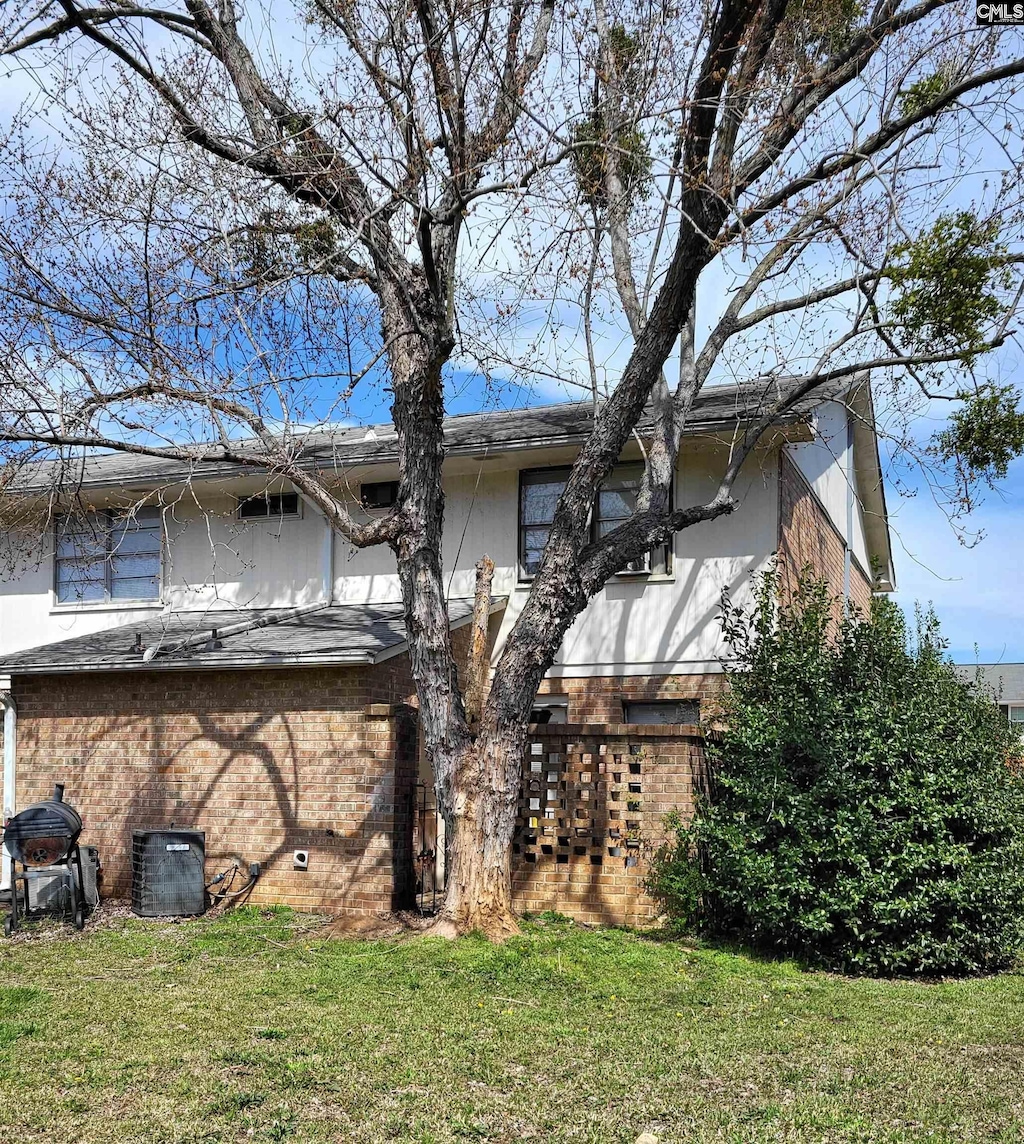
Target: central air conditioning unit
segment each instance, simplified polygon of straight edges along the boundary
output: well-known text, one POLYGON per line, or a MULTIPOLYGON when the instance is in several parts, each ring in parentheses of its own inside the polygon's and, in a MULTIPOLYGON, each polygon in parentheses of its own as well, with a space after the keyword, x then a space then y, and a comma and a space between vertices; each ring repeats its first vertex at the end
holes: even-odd
POLYGON ((205 912, 207 901, 205 881, 205 832, 190 830, 162 830, 158 831, 134 831, 132 851, 132 909, 135 914, 146 917, 175 916, 194 916, 205 912))

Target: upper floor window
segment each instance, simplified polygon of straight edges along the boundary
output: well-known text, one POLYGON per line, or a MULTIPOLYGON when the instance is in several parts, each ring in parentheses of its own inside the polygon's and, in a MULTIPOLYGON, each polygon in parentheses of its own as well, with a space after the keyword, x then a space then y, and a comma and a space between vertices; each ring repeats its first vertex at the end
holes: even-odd
POLYGON ((299 498, 297 493, 263 493, 257 495, 240 499, 238 503, 238 514, 241 519, 278 518, 299 515, 299 498))
POLYGON ((145 507, 128 514, 114 510, 103 510, 63 519, 57 523, 55 571, 55 590, 58 603, 86 603, 122 600, 157 600, 160 594, 161 542, 161 513, 157 507, 145 507))
MULTIPOLYGON (((557 503, 571 470, 567 468, 522 471, 520 475, 519 553, 521 575, 531 577, 538 571, 557 503)), ((604 481, 598 494, 591 515, 591 539, 596 540, 606 535, 632 516, 635 509, 643 471, 643 464, 618 465, 604 481)), ((622 571, 626 573, 666 573, 670 571, 670 545, 665 545, 628 564, 622 571)))
POLYGON ((397 502, 399 481, 384 481, 382 482, 365 482, 360 485, 360 500, 363 508, 367 510, 385 509, 394 506, 397 502))

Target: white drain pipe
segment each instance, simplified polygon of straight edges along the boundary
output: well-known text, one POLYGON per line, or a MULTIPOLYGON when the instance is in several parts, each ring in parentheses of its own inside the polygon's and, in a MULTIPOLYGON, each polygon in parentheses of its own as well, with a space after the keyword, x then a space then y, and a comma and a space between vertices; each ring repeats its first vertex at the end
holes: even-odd
MULTIPOLYGON (((13 694, 11 676, 0 676, 0 703, 3 707, 3 771, 2 820, 4 824, 16 814, 16 757, 17 735, 17 710, 13 694)), ((7 848, 3 846, 0 864, 0 888, 7 888, 11 887, 12 863, 7 848)))

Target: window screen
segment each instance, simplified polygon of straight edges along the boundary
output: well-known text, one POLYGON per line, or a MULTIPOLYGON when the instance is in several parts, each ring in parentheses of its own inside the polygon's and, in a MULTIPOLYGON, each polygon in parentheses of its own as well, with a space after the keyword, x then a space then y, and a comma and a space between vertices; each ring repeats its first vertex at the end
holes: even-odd
POLYGON ((152 600, 160 597, 161 521, 159 508, 141 508, 131 515, 107 510, 64 519, 58 522, 56 540, 55 583, 57 603, 152 600))
MULTIPOLYGON (((643 474, 643 465, 636 464, 617 467, 605 480, 598 495, 594 515, 594 539, 602 538, 631 517, 635 511, 637 498, 643 474)), ((667 571, 667 558, 660 548, 657 553, 650 553, 626 565, 622 572, 667 571)))
POLYGON ((552 469, 548 470, 533 470, 521 472, 520 521, 520 563, 523 575, 532 576, 538 571, 557 503, 569 475, 570 469, 552 469))

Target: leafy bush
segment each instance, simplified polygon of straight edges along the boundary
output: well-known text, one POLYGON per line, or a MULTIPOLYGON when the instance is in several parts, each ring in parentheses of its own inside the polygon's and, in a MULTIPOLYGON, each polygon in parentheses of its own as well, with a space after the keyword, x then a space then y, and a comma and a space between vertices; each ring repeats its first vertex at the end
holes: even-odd
POLYGON ((1020 742, 981 685, 962 682, 947 659, 934 614, 919 615, 916 641, 910 642, 902 613, 890 600, 877 599, 867 620, 855 616, 839 622, 825 585, 805 578, 791 606, 778 606, 775 581, 769 576, 750 615, 725 603, 722 626, 740 668, 732 674, 723 734, 709 748, 708 787, 690 824, 675 820, 675 840, 656 861, 650 884, 672 914, 704 932, 726 935, 834 970, 868 974, 964 974, 993 970, 1011 963, 1024 938, 1024 781, 1012 761, 1020 742))

